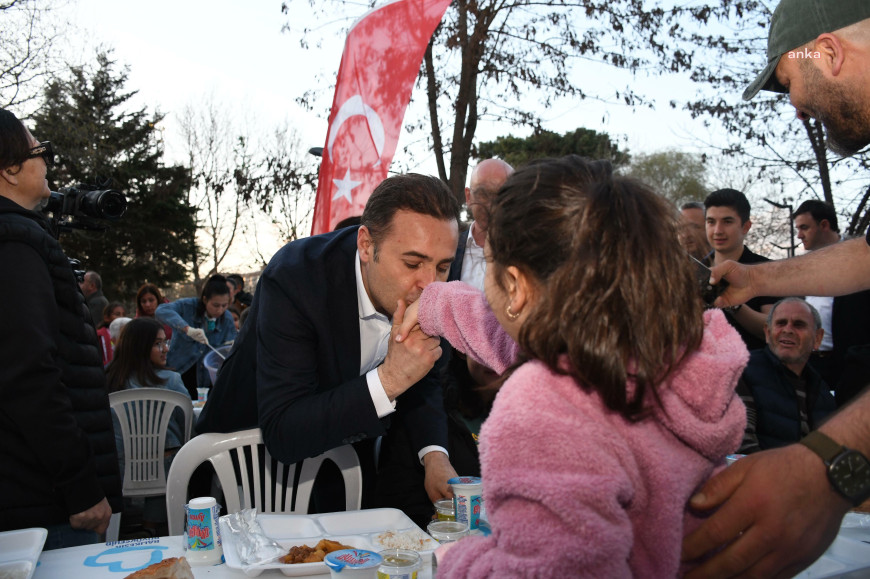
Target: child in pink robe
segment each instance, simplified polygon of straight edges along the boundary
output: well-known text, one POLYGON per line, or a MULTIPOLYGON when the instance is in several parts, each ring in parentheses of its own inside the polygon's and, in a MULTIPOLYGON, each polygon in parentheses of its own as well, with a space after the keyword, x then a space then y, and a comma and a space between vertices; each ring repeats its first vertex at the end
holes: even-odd
POLYGON ((461 282, 430 284, 406 314, 406 325, 418 320, 423 333, 443 336, 455 347, 500 373, 508 371, 479 437, 484 501, 492 535, 470 536, 438 550, 438 576, 450 578, 674 577, 680 573, 681 538, 698 523, 687 507, 688 499, 740 443, 745 424, 745 408, 733 391, 749 355, 742 341, 718 310, 703 312, 692 268, 678 242, 675 218, 668 204, 640 183, 612 176, 607 163, 569 157, 535 163, 516 172, 497 196, 490 223, 487 253, 486 295, 461 282))

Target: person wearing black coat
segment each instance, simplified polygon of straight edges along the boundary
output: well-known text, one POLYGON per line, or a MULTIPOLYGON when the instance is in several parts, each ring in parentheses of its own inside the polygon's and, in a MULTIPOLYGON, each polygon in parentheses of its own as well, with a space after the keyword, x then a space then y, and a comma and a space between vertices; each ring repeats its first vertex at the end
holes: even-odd
POLYGON ((4 313, 4 328, 7 334, 0 363, 0 464, 4 465, 0 482, 0 531, 32 527, 46 527, 49 533, 45 549, 95 543, 107 528, 112 511, 121 511, 121 487, 107 389, 96 332, 70 264, 57 241, 48 233, 46 219, 34 209, 50 194, 44 175, 53 158, 50 142, 38 143, 13 114, 0 108, 0 268, 14 274, 15 283, 0 284, 0 301, 11 306, 4 313))

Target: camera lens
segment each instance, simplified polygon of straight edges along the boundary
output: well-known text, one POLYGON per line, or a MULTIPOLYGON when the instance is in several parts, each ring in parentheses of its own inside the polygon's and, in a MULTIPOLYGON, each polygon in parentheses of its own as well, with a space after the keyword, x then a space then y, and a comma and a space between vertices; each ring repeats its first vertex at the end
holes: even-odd
POLYGON ((87 216, 110 220, 116 220, 123 216, 126 210, 127 202, 126 197, 117 191, 111 190, 99 190, 97 191, 90 191, 82 195, 79 208, 82 213, 87 216))

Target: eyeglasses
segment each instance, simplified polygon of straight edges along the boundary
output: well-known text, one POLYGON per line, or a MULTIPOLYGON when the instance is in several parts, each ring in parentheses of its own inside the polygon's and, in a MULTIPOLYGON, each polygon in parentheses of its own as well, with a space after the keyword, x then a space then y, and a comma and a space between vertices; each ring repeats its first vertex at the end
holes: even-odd
POLYGON ((47 166, 52 166, 54 163, 55 157, 51 143, 49 141, 39 142, 39 144, 31 148, 26 158, 30 159, 31 158, 42 157, 47 166))
POLYGON ((159 350, 164 351, 168 351, 170 346, 170 342, 166 340, 158 340, 154 343, 153 347, 158 349, 159 350))

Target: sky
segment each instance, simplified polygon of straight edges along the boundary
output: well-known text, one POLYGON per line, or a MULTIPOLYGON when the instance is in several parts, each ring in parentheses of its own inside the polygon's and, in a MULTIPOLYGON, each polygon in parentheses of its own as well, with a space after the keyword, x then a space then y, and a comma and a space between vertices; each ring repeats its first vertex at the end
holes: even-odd
MULTIPOLYGON (((243 3, 226 0, 150 0, 146 2, 120 2, 116 0, 72 0, 64 11, 73 26, 71 60, 92 63, 96 47, 111 48, 118 63, 129 67, 128 89, 140 91, 133 103, 167 114, 162 127, 168 162, 184 162, 177 119, 186 105, 195 105, 210 95, 263 135, 286 121, 299 132, 304 147, 323 146, 327 132, 326 110, 333 97, 325 94, 320 114, 304 110, 294 102, 306 89, 329 86, 335 80, 344 40, 336 33, 340 26, 315 22, 305 0, 294 0, 290 16, 281 13, 281 0, 255 0, 243 3), (300 46, 301 28, 321 25, 332 34, 325 35, 322 47, 304 51, 300 46), (292 27, 290 34, 280 30, 286 22, 292 27)), ((629 81, 637 91, 659 101, 655 111, 639 110, 587 100, 561 103, 543 112, 544 128, 561 133, 581 127, 607 132, 624 149, 637 154, 671 148, 696 151, 695 137, 706 131, 684 112, 673 110, 666 104, 676 95, 687 99, 695 90, 685 77, 631 77, 603 66, 585 65, 576 82, 595 85, 605 93, 609 87, 620 89, 629 81)), ((417 148, 412 156, 403 156, 402 148, 413 136, 402 134, 394 161, 419 172, 438 174, 432 153, 417 148)), ((476 133, 478 142, 509 134, 525 137, 531 130, 481 122, 476 133)), ((261 249, 268 255, 279 247, 267 239, 261 249)), ((249 256, 240 255, 229 267, 244 267, 249 256)))

